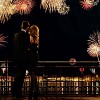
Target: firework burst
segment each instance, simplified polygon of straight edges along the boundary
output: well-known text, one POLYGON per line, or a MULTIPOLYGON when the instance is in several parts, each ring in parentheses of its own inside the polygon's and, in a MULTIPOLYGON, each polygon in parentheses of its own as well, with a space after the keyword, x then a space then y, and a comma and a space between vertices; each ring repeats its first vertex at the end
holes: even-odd
POLYGON ((80 1, 80 4, 83 6, 81 7, 85 9, 83 10, 87 10, 92 8, 93 6, 93 0, 82 0, 84 1, 80 1))
POLYGON ((6 20, 7 22, 10 18, 12 14, 13 15, 15 12, 15 7, 12 3, 12 0, 0 0, 0 19, 1 23, 5 23, 6 20))
POLYGON ((100 45, 100 32, 96 31, 98 32, 94 32, 93 34, 90 34, 88 42, 88 45, 92 44, 96 44, 100 45))
POLYGON ((2 34, 4 33, 0 34, 0 47, 4 47, 3 46, 5 47, 4 43, 8 43, 7 42, 5 39, 8 37, 6 36, 5 36, 2 34))
POLYGON ((100 32, 95 32, 89 36, 88 44, 89 46, 87 50, 88 54, 93 57, 97 57, 98 58, 98 62, 99 62, 100 50, 100 32))
POLYGON ((51 14, 54 10, 55 12, 58 11, 58 13, 59 13, 63 15, 67 14, 69 12, 70 8, 70 7, 66 5, 65 0, 41 0, 41 7, 46 10, 44 11, 47 11, 48 10, 51 14))
POLYGON ((23 14, 28 14, 32 11, 31 10, 33 7, 35 3, 31 0, 17 0, 13 3, 16 5, 16 11, 22 15, 23 14))
POLYGON ((89 46, 87 50, 88 54, 93 57, 97 57, 100 56, 100 45, 96 44, 93 44, 89 45, 89 46))
POLYGON ((93 6, 96 6, 98 4, 99 0, 82 0, 81 2, 80 0, 80 4, 83 6, 81 7, 85 9, 83 10, 87 10, 93 8, 93 6))

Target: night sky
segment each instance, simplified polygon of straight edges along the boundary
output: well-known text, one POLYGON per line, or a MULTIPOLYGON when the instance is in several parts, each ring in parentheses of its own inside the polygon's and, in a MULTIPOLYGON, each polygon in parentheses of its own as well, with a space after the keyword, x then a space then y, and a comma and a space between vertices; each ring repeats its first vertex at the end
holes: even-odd
POLYGON ((16 14, 11 17, 5 24, 0 23, 0 31, 2 34, 3 32, 5 36, 8 36, 7 40, 8 42, 8 44, 4 44, 7 46, 5 47, 0 47, 0 60, 4 60, 9 59, 7 60, 12 60, 13 54, 13 36, 16 32, 20 31, 20 26, 22 21, 25 20, 29 21, 31 25, 34 24, 38 26, 40 30, 40 39, 39 56, 39 60, 67 60, 67 62, 70 58, 74 58, 78 61, 83 61, 90 60, 88 61, 97 60, 97 58, 95 57, 90 57, 87 52, 87 46, 88 48, 87 41, 89 38, 90 34, 91 34, 100 30, 100 3, 96 6, 89 10, 84 10, 79 3, 79 0, 67 0, 67 4, 70 5, 70 10, 68 14, 64 15, 60 15, 59 13, 55 12, 54 12, 50 14, 47 10, 46 14, 45 11, 46 10, 40 9, 40 2, 41 1, 37 0, 36 5, 34 9, 32 9, 31 13, 28 15, 24 15, 16 14))

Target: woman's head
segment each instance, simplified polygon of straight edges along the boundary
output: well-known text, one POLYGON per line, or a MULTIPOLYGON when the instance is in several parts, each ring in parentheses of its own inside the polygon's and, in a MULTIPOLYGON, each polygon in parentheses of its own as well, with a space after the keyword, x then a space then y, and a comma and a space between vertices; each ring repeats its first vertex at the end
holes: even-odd
POLYGON ((30 36, 34 37, 35 36, 39 36, 39 29, 36 25, 32 25, 29 30, 29 32, 30 36))

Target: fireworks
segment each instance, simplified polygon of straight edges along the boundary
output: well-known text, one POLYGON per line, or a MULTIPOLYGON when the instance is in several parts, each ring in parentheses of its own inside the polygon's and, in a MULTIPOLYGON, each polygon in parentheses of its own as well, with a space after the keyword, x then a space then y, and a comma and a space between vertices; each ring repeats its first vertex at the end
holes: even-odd
POLYGON ((22 15, 23 14, 29 14, 33 6, 34 2, 31 0, 17 0, 13 3, 16 5, 16 11, 18 12, 22 15))
POLYGON ((94 0, 93 5, 94 6, 96 6, 99 2, 99 0, 94 0))
POLYGON ((89 47, 87 51, 89 55, 93 57, 97 57, 100 56, 100 45, 96 44, 93 44, 89 45, 89 47))
POLYGON ((95 32, 89 36, 88 44, 89 46, 87 50, 88 54, 93 57, 97 57, 99 62, 100 50, 100 32, 96 32, 95 34, 95 32))
POLYGON ((57 11, 59 11, 57 12, 61 14, 64 15, 69 12, 70 8, 70 7, 66 5, 65 0, 41 0, 41 5, 43 8, 43 10, 44 8, 46 12, 48 9, 50 13, 54 11, 56 12, 57 11))
POLYGON ((8 20, 11 16, 12 15, 13 15, 15 10, 13 9, 15 9, 15 5, 12 4, 12 0, 0 0, 0 19, 1 23, 5 23, 5 21, 9 21, 8 20))
POLYGON ((33 6, 33 1, 31 0, 14 0, 16 1, 10 0, 0 0, 0 19, 1 23, 5 23, 7 21, 11 18, 11 15, 16 14, 14 13, 19 12, 21 14, 29 14, 31 10, 31 9, 33 6))
POLYGON ((94 32, 93 34, 90 34, 88 42, 88 45, 92 44, 96 44, 100 45, 100 32, 96 31, 98 32, 94 32))
POLYGON ((3 46, 5 47, 4 43, 6 43, 8 42, 4 39, 8 38, 2 34, 4 33, 0 34, 0 47, 4 47, 3 46))
POLYGON ((68 14, 69 10, 70 12, 70 7, 68 6, 64 3, 62 3, 62 4, 58 9, 58 13, 63 15, 68 14))
POLYGON ((96 6, 98 4, 99 0, 82 0, 81 2, 80 0, 80 4, 83 6, 81 7, 85 9, 83 10, 87 10, 93 8, 93 6, 96 6))
POLYGON ((84 7, 84 10, 87 10, 93 7, 93 0, 84 0, 80 2, 82 6, 83 9, 84 7))

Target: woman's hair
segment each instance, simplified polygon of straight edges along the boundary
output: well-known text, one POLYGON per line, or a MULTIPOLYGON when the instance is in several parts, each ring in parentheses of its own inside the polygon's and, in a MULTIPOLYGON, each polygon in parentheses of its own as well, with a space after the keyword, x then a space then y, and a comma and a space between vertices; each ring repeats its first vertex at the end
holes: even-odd
POLYGON ((31 43, 34 43, 35 40, 35 44, 36 42, 39 46, 39 29, 36 25, 32 25, 29 30, 30 40, 31 43))
POLYGON ((39 36, 39 29, 36 25, 32 25, 29 30, 29 32, 30 36, 34 37, 35 36, 39 36))

